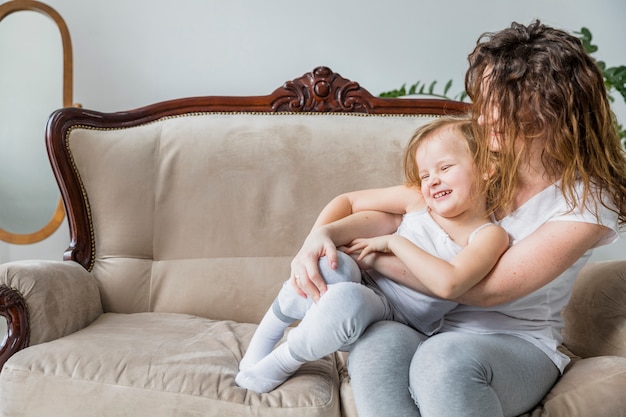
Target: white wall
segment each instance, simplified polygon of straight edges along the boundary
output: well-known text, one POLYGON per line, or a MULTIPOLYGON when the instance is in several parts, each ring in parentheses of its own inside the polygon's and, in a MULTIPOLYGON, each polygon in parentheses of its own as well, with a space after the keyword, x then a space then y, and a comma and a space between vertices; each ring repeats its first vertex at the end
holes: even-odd
MULTIPOLYGON (((176 2, 169 0, 44 0, 64 17, 72 37, 74 56, 74 100, 85 107, 102 111, 126 110, 158 101, 195 95, 263 95, 320 65, 325 65, 347 78, 357 81, 373 94, 396 88, 406 82, 454 79, 454 92, 462 90, 467 56, 481 32, 499 30, 514 21, 526 23, 538 17, 547 24, 574 31, 586 26, 591 30, 600 49, 595 56, 611 66, 626 65, 626 52, 623 41, 626 37, 626 3, 622 0, 523 0, 456 0, 440 1, 392 0, 366 3, 361 0, 320 0, 313 2, 286 0, 183 0, 176 2)), ((28 258, 60 259, 68 243, 67 225, 63 224, 57 233, 43 243, 21 247, 0 243, 0 261, 28 258)), ((598 256, 613 258, 625 256, 623 246, 598 256)), ((626 106, 620 102, 614 107, 619 118, 626 124, 626 106)))

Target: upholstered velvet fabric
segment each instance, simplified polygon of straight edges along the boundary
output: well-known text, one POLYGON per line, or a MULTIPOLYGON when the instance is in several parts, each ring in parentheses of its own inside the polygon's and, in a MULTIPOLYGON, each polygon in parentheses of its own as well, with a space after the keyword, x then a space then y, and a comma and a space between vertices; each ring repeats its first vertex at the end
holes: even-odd
POLYGON ((547 395, 533 411, 520 417, 620 417, 626 415, 626 397, 623 390, 626 385, 626 358, 614 356, 602 356, 575 360, 547 395))
POLYGON ((307 364, 278 390, 262 396, 235 386, 234 379, 239 361, 255 328, 253 324, 241 324, 231 321, 213 321, 189 315, 166 313, 107 314, 103 315, 87 328, 48 344, 43 344, 18 352, 2 371, 1 398, 11 398, 10 404, 3 404, 3 415, 100 417, 110 415, 158 417, 163 416, 228 416, 243 415, 266 416, 296 415, 301 416, 339 416, 339 387, 334 356, 307 364), (34 392, 38 397, 37 401, 30 400, 34 392))
POLYGON ((91 274, 78 264, 71 262, 39 261, 18 261, 3 264, 0 270, 0 284, 17 290, 24 298, 29 306, 30 336, 30 346, 56 339, 72 333, 85 327, 95 320, 103 311, 101 305, 97 282, 91 274))
POLYGON ((587 265, 575 282, 570 302, 564 313, 565 327, 563 331, 564 343, 573 353, 584 358, 605 355, 626 357, 626 260, 617 262, 600 262, 587 265))

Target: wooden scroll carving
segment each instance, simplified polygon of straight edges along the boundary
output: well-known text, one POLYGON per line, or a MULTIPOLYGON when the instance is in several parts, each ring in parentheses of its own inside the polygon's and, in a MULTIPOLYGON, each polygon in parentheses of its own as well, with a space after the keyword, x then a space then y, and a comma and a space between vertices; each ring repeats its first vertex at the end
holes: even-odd
POLYGON ((370 107, 367 100, 372 98, 371 94, 361 88, 357 82, 349 81, 326 67, 317 67, 312 72, 305 74, 301 77, 285 83, 282 89, 276 90, 277 94, 281 90, 283 95, 278 97, 272 104, 272 110, 279 111, 295 112, 299 111, 306 112, 354 112, 367 113, 370 107))
POLYGON ((30 335, 28 320, 28 312, 26 302, 20 293, 16 290, 3 285, 0 288, 0 315, 6 319, 7 325, 7 332, 3 339, 0 349, 0 370, 6 361, 16 352, 28 346, 30 335))

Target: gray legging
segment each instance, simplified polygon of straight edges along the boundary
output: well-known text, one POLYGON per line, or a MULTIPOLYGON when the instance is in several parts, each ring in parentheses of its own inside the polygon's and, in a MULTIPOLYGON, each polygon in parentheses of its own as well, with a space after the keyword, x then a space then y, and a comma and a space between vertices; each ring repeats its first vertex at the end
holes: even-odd
POLYGON ((327 290, 316 305, 308 298, 301 297, 294 289, 290 281, 285 282, 272 306, 273 313, 285 323, 290 323, 298 319, 302 320, 288 335, 289 350, 293 357, 303 362, 314 361, 338 350, 349 351, 351 346, 372 323, 382 320, 394 319, 391 305, 381 292, 361 284, 361 273, 355 261, 348 255, 338 251, 338 266, 336 270, 330 269, 325 258, 320 259, 319 266, 320 272, 328 285, 327 290))
POLYGON ((447 332, 428 337, 403 324, 390 321, 381 321, 370 326, 354 345, 349 356, 348 365, 354 396, 359 417, 405 417, 490 417, 517 416, 529 410, 541 400, 559 376, 559 370, 545 354, 531 343, 511 335, 484 335, 455 332, 447 332))

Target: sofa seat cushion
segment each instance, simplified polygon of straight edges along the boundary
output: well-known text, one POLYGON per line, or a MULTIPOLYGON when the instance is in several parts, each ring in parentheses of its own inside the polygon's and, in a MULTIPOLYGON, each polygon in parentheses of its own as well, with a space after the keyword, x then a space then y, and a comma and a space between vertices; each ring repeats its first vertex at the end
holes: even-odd
POLYGON ((259 395, 238 387, 234 383, 238 363, 257 325, 226 321, 216 321, 183 314, 157 313, 116 314, 109 313, 103 315, 88 327, 66 337, 21 351, 9 360, 0 375, 3 403, 1 407, 4 415, 53 416, 171 416, 279 416, 283 415, 326 416, 339 415, 338 378, 334 356, 305 365, 291 379, 271 393, 259 395), (86 402, 68 399, 89 398, 86 402), (40 401, 28 401, 35 395, 40 401))
POLYGON ((597 357, 574 360, 568 367, 565 372, 535 410, 531 413, 526 414, 521 417, 611 417, 624 416, 626 411, 626 397, 623 392, 626 385, 626 358, 617 356, 601 356, 597 357))

